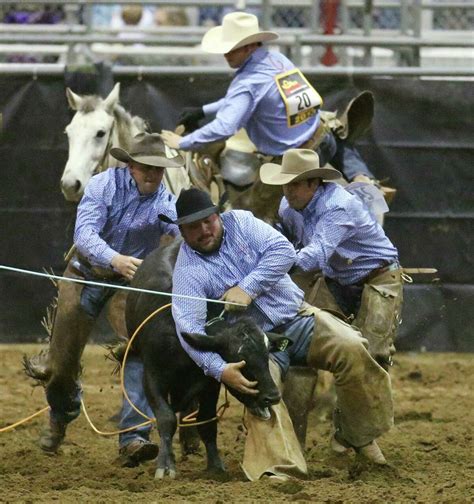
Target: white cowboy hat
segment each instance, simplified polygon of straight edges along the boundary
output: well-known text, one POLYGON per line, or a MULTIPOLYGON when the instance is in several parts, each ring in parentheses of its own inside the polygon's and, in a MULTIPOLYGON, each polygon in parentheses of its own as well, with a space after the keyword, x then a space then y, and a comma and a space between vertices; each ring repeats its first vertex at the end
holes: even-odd
POLYGON ((310 149, 290 149, 283 154, 281 165, 274 163, 266 163, 261 166, 260 171, 260 177, 262 182, 269 185, 284 185, 294 181, 304 180, 314 178, 320 178, 326 180, 334 180, 343 176, 338 170, 331 168, 319 168, 319 157, 316 152, 310 149))
POLYGON ((201 44, 203 50, 209 53, 221 54, 225 54, 233 50, 252 43, 261 42, 267 42, 279 38, 278 34, 268 31, 260 31, 258 23, 258 18, 254 15, 243 12, 233 12, 223 16, 222 25, 210 29, 203 37, 201 44))

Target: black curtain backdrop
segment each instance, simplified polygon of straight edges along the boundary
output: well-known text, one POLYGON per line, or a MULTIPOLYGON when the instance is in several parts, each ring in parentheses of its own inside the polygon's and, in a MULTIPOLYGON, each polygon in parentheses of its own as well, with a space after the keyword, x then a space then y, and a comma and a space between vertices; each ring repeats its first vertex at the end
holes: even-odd
MULTIPOLYGON (((368 88, 374 93, 376 104, 373 129, 357 145, 377 177, 399 190, 386 218, 385 230, 399 250, 402 264, 407 267, 436 267, 439 275, 414 277, 415 283, 406 286, 403 319, 397 348, 404 350, 424 348, 437 351, 474 351, 473 325, 474 275, 472 248, 474 211, 472 175, 474 164, 474 151, 471 126, 474 100, 471 82, 459 80, 407 78, 349 78, 315 77, 310 79, 325 100, 323 108, 330 110, 342 106, 358 92, 368 88)), ((47 268, 60 275, 65 267, 63 256, 72 243, 75 207, 64 200, 59 188, 59 180, 67 159, 67 140, 63 130, 72 118, 65 95, 67 84, 77 93, 96 92, 106 95, 113 85, 109 75, 100 68, 96 73, 83 78, 75 72, 67 72, 64 78, 0 76, 0 109, 3 115, 3 129, 0 143, 2 178, 0 186, 0 264, 39 271, 47 268)), ((121 103, 132 113, 147 118, 154 131, 173 128, 182 107, 205 104, 224 96, 231 76, 188 76, 163 76, 121 79, 121 103)), ((45 335, 40 322, 56 289, 47 279, 0 271, 0 342, 32 342, 45 335)), ((105 329, 103 325, 95 334, 97 339, 105 329)))

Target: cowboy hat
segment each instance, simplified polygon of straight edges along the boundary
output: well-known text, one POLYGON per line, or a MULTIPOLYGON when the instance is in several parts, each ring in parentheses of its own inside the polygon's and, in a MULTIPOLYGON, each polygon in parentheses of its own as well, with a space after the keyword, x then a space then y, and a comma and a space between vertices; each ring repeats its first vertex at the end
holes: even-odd
POLYGON ((208 53, 225 54, 233 50, 252 43, 261 42, 267 42, 279 38, 278 34, 268 31, 260 31, 258 23, 258 18, 254 15, 243 12, 233 12, 223 16, 222 25, 210 29, 203 37, 201 44, 202 49, 208 53))
POLYGON ((262 182, 269 185, 284 185, 294 181, 305 180, 313 178, 319 178, 327 180, 334 180, 343 176, 339 171, 332 168, 319 168, 319 157, 316 152, 310 149, 288 149, 282 157, 282 164, 270 163, 263 164, 260 169, 260 177, 262 182))
POLYGON ((219 213, 219 207, 213 203, 208 193, 195 188, 186 189, 182 190, 176 202, 176 209, 177 219, 174 221, 164 214, 158 214, 161 221, 178 225, 191 223, 205 218, 215 213, 219 213))
POLYGON ((110 152, 113 157, 120 161, 127 163, 131 161, 148 166, 170 168, 178 168, 184 166, 184 159, 173 150, 168 148, 164 143, 161 137, 158 133, 150 133, 142 132, 133 137, 129 152, 119 147, 113 147, 110 152))

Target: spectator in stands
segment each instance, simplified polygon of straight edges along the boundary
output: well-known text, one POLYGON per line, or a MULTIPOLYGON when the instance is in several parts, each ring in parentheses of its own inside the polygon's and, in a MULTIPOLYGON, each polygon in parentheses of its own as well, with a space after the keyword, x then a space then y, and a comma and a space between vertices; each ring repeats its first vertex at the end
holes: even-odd
POLYGON ((321 120, 319 109, 323 100, 297 67, 281 53, 267 50, 262 44, 279 38, 276 33, 259 29, 257 17, 249 13, 233 12, 224 17, 222 25, 209 30, 203 37, 202 46, 206 52, 224 55, 229 66, 237 70, 225 97, 213 103, 187 110, 181 117, 180 121, 190 133, 183 137, 167 130, 162 131, 162 137, 169 147, 185 150, 200 150, 207 144, 229 138, 242 128, 246 129, 247 133, 259 152, 270 158, 280 158, 288 148, 310 148, 318 153, 322 166, 329 162, 349 180, 370 182, 374 177, 356 149, 351 143, 333 133, 328 122, 321 120), (214 120, 194 131, 201 119, 214 115, 214 120))
POLYGON ((186 10, 182 8, 158 8, 155 13, 154 19, 157 26, 189 26, 189 19, 186 10))

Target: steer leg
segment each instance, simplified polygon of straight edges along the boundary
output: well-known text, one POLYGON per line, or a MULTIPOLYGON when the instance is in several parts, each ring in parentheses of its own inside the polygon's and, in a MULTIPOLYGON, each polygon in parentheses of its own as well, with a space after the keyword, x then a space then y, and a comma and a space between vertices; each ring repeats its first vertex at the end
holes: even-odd
POLYGON ((149 371, 146 365, 144 383, 146 396, 155 416, 160 439, 159 453, 157 459, 157 467, 155 473, 155 479, 162 479, 167 475, 171 478, 175 478, 176 474, 175 456, 172 445, 173 437, 176 431, 177 425, 176 415, 168 403, 164 398, 168 396, 166 384, 158 384, 163 381, 163 377, 149 371))
MULTIPOLYGON (((197 428, 206 449, 207 459, 207 470, 213 472, 225 472, 225 467, 218 452, 217 443, 217 419, 197 426, 197 428)), ((198 422, 209 420, 216 416, 216 407, 219 395, 220 384, 214 380, 210 380, 199 396, 199 413, 197 417, 198 422)))

